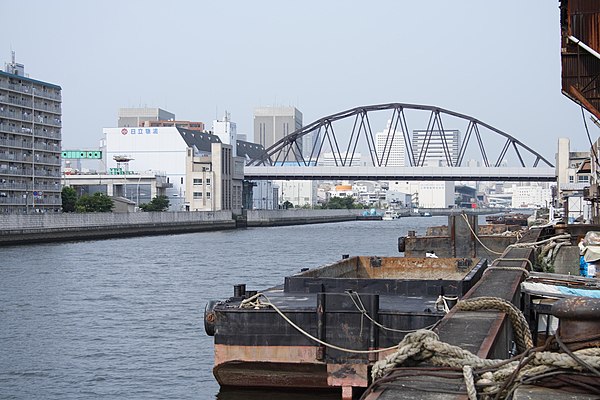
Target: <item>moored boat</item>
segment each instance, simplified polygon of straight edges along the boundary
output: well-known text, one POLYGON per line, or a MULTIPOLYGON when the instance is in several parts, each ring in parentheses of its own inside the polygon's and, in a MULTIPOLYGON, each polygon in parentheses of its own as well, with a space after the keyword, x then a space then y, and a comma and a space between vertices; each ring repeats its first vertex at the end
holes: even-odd
POLYGON ((235 285, 233 297, 223 301, 208 303, 204 317, 206 333, 214 337, 215 362, 213 374, 221 386, 341 389, 347 398, 353 387, 367 387, 369 383, 369 370, 373 363, 392 351, 407 333, 421 328, 430 328, 440 320, 458 299, 464 295, 480 278, 487 267, 487 260, 456 258, 414 258, 357 256, 346 257, 335 263, 286 277, 283 285, 270 288, 261 292, 246 289, 244 285, 235 285))
POLYGON ((399 218, 399 216, 398 212, 392 209, 387 209, 384 213, 382 219, 385 220, 393 220, 399 218))

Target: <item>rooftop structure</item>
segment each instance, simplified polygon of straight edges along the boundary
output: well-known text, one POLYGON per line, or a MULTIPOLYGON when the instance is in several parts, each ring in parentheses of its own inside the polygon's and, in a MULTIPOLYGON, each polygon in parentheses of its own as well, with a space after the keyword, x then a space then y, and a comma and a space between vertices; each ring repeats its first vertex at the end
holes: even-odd
POLYGON ((160 121, 175 120, 175 114, 159 108, 151 108, 146 107, 142 108, 119 108, 117 126, 120 127, 141 127, 147 121, 160 121))
POLYGON ((151 120, 149 121, 143 121, 140 126, 145 127, 177 127, 186 129, 190 130, 201 131, 205 131, 205 123, 198 121, 170 120, 161 120, 155 121, 151 120))

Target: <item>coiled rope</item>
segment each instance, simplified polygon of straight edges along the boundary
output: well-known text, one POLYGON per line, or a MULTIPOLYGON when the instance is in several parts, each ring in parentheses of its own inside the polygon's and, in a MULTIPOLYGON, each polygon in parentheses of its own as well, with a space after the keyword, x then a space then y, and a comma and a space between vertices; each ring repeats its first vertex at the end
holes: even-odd
POLYGON ((375 363, 372 369, 372 378, 375 383, 379 379, 397 367, 402 366, 406 361, 419 362, 427 361, 431 365, 455 368, 462 371, 470 400, 477 400, 477 387, 483 395, 494 395, 498 398, 505 398, 515 390, 524 380, 545 375, 552 371, 561 370, 568 370, 581 372, 586 370, 594 372, 600 365, 600 348, 588 348, 575 351, 570 354, 545 351, 536 351, 541 348, 528 350, 514 359, 505 360, 483 359, 457 346, 451 345, 440 341, 438 335, 432 331, 423 330, 408 334, 400 343, 396 352, 375 363))
POLYGON ((531 333, 527 322, 524 316, 520 310, 510 302, 504 299, 495 297, 478 297, 476 298, 459 301, 456 306, 458 310, 467 311, 477 311, 494 309, 505 313, 509 316, 515 336, 515 341, 517 345, 517 349, 521 352, 533 347, 533 342, 531 333))

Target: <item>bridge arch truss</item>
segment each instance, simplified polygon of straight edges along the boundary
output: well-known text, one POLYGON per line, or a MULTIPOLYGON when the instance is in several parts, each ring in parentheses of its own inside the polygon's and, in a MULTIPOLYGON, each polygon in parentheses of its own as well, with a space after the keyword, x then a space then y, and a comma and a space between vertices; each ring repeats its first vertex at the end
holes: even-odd
POLYGON ((549 167, 554 167, 546 158, 516 138, 490 125, 469 116, 434 106, 399 103, 390 103, 357 107, 321 118, 291 133, 269 147, 261 158, 250 160, 247 166, 273 166, 284 165, 315 166, 323 161, 324 154, 328 153, 330 158, 329 162, 340 167, 356 166, 359 161, 363 163, 368 162, 375 167, 389 167, 394 142, 400 140, 404 142, 405 165, 412 167, 423 167, 433 147, 432 143, 436 142, 438 157, 441 151, 442 165, 452 167, 462 167, 469 160, 476 160, 481 167, 499 167, 509 163, 522 167, 536 167, 540 164, 549 167), (381 121, 386 121, 385 128, 379 131, 385 133, 383 147, 376 145, 375 125, 382 126, 381 121), (444 132, 457 129, 462 133, 458 143, 450 143, 444 132), (421 131, 421 141, 419 146, 414 146, 411 135, 411 128, 421 131), (304 138, 311 138, 312 142, 309 150, 303 147, 304 138), (359 160, 360 149, 366 149, 367 155, 359 160))

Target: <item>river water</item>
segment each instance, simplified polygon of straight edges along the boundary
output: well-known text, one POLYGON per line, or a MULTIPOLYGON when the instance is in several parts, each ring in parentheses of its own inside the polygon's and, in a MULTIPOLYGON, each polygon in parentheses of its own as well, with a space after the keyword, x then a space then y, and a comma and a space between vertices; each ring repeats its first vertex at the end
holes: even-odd
POLYGON ((423 234, 427 226, 447 224, 447 217, 408 217, 390 221, 360 221, 157 236, 8 247, 0 247, 0 399, 208 399, 231 400, 272 398, 299 399, 339 399, 339 395, 293 394, 280 391, 221 391, 212 374, 213 356, 213 338, 206 335, 203 326, 204 305, 210 300, 231 297, 234 284, 245 283, 248 290, 259 290, 283 283, 283 278, 305 267, 313 268, 340 259, 343 254, 360 255, 398 256, 397 239, 411 229, 423 234))

